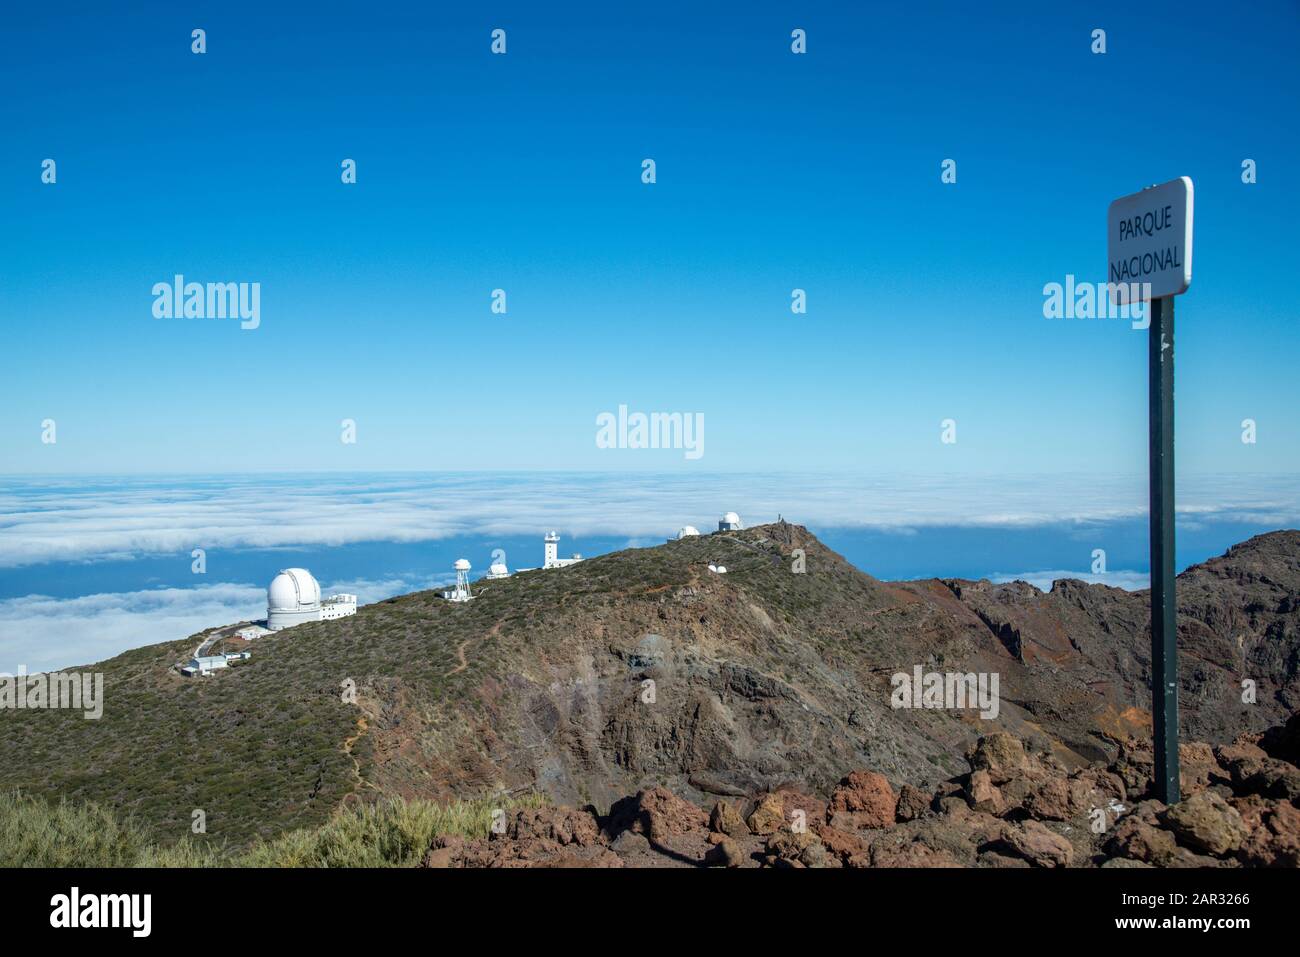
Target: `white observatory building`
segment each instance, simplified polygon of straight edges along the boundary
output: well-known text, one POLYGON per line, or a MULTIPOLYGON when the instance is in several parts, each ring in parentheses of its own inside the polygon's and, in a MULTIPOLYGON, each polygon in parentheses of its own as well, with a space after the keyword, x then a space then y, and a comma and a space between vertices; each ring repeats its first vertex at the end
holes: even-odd
POLYGON ((718 524, 718 531, 733 531, 742 530, 743 526, 737 513, 733 511, 729 511, 723 515, 718 524))
POLYGON ((472 599, 469 582, 469 573, 471 566, 469 561, 462 558, 453 563, 457 578, 455 588, 443 592, 444 599, 454 602, 466 602, 472 599))
POLYGON ((319 584, 307 569, 291 568, 279 571, 268 587, 267 630, 275 631, 312 621, 329 620, 350 616, 356 614, 356 595, 336 594, 322 598, 319 584))
POLYGON ((575 552, 570 558, 562 559, 558 557, 558 544, 560 537, 556 531, 549 531, 544 539, 544 569, 565 567, 580 562, 583 557, 575 552))

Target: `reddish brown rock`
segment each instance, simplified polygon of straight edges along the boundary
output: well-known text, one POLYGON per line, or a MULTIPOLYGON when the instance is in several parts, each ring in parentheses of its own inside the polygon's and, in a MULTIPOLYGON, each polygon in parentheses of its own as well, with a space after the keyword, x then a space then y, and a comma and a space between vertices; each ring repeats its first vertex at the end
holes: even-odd
POLYGON ((787 862, 796 862, 800 865, 808 868, 825 866, 829 858, 820 838, 810 831, 796 833, 788 830, 782 830, 769 837, 766 843, 767 857, 787 862))
POLYGON ((870 849, 869 844, 856 834, 844 831, 827 824, 815 823, 811 828, 821 840, 829 854, 839 859, 845 866, 865 866, 869 859, 870 849))
POLYGON ((960 862, 944 851, 933 848, 921 842, 918 841, 901 845, 882 844, 873 846, 871 850, 871 866, 877 868, 957 868, 962 866, 960 862))
POLYGON ((883 828, 891 826, 895 822, 898 797, 886 778, 878 773, 867 771, 854 771, 844 778, 832 794, 827 811, 828 816, 835 816, 842 812, 848 815, 857 828, 883 828))
POLYGON ((1238 856, 1242 862, 1252 866, 1300 868, 1300 811, 1288 802, 1279 802, 1263 818, 1260 826, 1254 829, 1243 843, 1238 856))
POLYGON ((1183 797, 1189 797, 1205 789, 1214 783, 1226 780, 1227 776, 1220 766, 1210 745, 1204 743, 1194 742, 1179 744, 1180 791, 1183 797))
POLYGON ((1069 840, 1055 833, 1038 821, 1027 820, 1019 825, 1008 825, 1003 832, 1003 842, 1010 849, 1033 864, 1043 867, 1067 867, 1073 862, 1074 850, 1069 840))
POLYGON ((1037 764, 1026 752, 1020 739, 1006 732, 995 732, 979 739, 969 758, 972 770, 987 770, 993 784, 999 785, 1018 777, 1037 770, 1037 764))
POLYGON ((993 851, 988 851, 979 855, 977 862, 978 866, 994 868, 1031 868, 1031 864, 1023 858, 1003 855, 993 851))
POLYGON ((781 799, 785 824, 793 828, 801 813, 803 822, 810 825, 813 821, 826 819, 827 809, 827 802, 791 787, 782 787, 776 792, 781 799))
POLYGON ((725 834, 734 837, 747 837, 750 833, 749 829, 738 808, 733 803, 726 801, 717 801, 710 815, 710 826, 713 831, 725 834))
POLYGON ((775 833, 785 827, 784 805, 780 794, 773 793, 764 796, 746 821, 749 831, 758 835, 767 835, 775 833))
POLYGON ((1177 845, 1173 835, 1146 822, 1137 817, 1130 815, 1121 820, 1114 830, 1106 845, 1107 852, 1113 856, 1125 857, 1151 864, 1164 865, 1172 861, 1177 853, 1177 845))
POLYGON ((1246 838, 1247 832, 1238 812, 1214 791, 1204 790, 1168 808, 1164 816, 1164 824, 1183 845, 1221 857, 1236 850, 1246 838))
POLYGON ((1227 799, 1229 804, 1238 812, 1248 832, 1252 832, 1262 825, 1264 816, 1272 811, 1278 802, 1268 799, 1256 794, 1249 794, 1242 796, 1236 796, 1227 799))
POLYGON ((971 807, 977 811, 995 815, 1001 814, 1006 807, 1006 803, 1001 792, 992 782, 988 771, 982 769, 971 772, 967 789, 968 801, 971 807))
POLYGON ((479 840, 465 842, 459 845, 433 850, 426 856, 424 864, 428 867, 498 868, 596 868, 623 867, 623 861, 608 848, 601 845, 583 847, 576 844, 562 845, 552 840, 538 838, 522 840, 500 838, 493 840, 479 840))
POLYGON ((1139 798, 1147 794, 1151 789, 1154 770, 1154 758, 1150 748, 1150 742, 1130 739, 1121 745, 1120 752, 1112 767, 1121 779, 1130 798, 1139 798))
POLYGON ((1074 815, 1075 809, 1071 796, 1070 782, 1063 778, 1051 778, 1042 784, 1026 801, 1024 806, 1031 816, 1039 820, 1065 821, 1074 815))
POLYGON ((708 827, 709 817, 703 810, 662 787, 640 791, 634 798, 624 799, 611 808, 614 834, 626 828, 645 835, 653 842, 661 842, 668 837, 704 830, 708 827))
POLYGON ((518 808, 507 828, 507 837, 522 841, 541 839, 553 841, 561 846, 571 844, 586 847, 602 842, 597 820, 591 812, 568 807, 518 808))
POLYGON ((930 794, 910 784, 904 784, 899 791, 896 809, 896 819, 901 822, 912 821, 922 816, 930 806, 932 798, 930 794))
POLYGON ((718 835, 719 839, 705 854, 703 862, 706 866, 735 868, 741 866, 745 860, 743 851, 738 843, 731 838, 724 835, 718 835))

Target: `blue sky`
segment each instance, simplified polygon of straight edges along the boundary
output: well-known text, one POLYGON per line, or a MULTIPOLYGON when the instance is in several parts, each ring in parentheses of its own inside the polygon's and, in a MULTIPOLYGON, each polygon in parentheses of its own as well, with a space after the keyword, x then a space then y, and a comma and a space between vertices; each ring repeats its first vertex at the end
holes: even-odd
POLYGON ((0 351, 0 473, 293 469, 910 470, 948 474, 1142 472, 1146 460, 1146 335, 1117 320, 1045 320, 1044 283, 1104 279, 1106 207, 1112 198, 1185 174, 1196 184, 1195 277, 1178 304, 1178 469, 1182 473, 1300 472, 1294 249, 1300 199, 1287 181, 1297 142, 1299 15, 1293 3, 1260 3, 1243 12, 1193 4, 1002 5, 910 4, 876 12, 837 4, 657 4, 315 5, 306 13, 229 3, 14 8, 0 40, 0 204, 4 349, 0 351), (152 318, 150 287, 179 273, 192 280, 261 282, 261 325, 152 318), (704 413, 706 454, 596 449, 595 416, 618 408, 704 413), (508 30, 508 54, 489 54, 492 28, 508 30), (793 287, 807 289, 808 315, 789 313, 793 287), (808 54, 789 53, 792 28, 808 30, 808 54), (509 314, 490 313, 490 290, 507 290, 509 314), (342 159, 358 161, 357 185, 339 183, 342 159), (957 444, 938 441, 942 418, 957 419, 957 444), (207 29, 208 53, 190 53, 192 28, 207 29), (357 444, 339 442, 341 419, 357 420, 357 444), (1090 30, 1106 29, 1108 53, 1090 53, 1090 30), (44 158, 58 161, 58 184, 39 182, 44 158), (40 443, 42 419, 57 421, 58 444, 40 443), (644 157, 657 160, 658 183, 639 182, 644 157), (958 161, 958 183, 939 182, 944 158, 958 161), (1258 421, 1258 443, 1240 442, 1245 417, 1258 421), (1258 183, 1240 182, 1244 158, 1258 162, 1258 183))

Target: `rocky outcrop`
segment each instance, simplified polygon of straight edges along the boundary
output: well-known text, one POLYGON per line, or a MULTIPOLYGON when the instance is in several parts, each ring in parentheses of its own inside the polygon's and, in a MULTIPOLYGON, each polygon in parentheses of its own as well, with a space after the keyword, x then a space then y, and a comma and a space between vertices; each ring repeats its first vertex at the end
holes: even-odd
POLYGON ((483 841, 439 839, 424 858, 426 867, 662 866, 810 868, 975 867, 1300 867, 1300 809, 1279 787, 1298 766, 1269 755, 1257 742, 1278 740, 1280 729, 1218 747, 1188 742, 1182 750, 1185 796, 1172 807, 1150 798, 1149 749, 1143 741, 1123 741, 1115 761, 1068 769, 1051 754, 1032 750, 1018 737, 1001 731, 980 738, 968 753, 969 770, 928 790, 907 784, 896 792, 884 774, 862 768, 844 776, 825 801, 788 786, 752 796, 714 801, 711 813, 659 786, 614 803, 610 814, 599 819, 591 809, 546 808, 515 811, 504 833, 483 841))

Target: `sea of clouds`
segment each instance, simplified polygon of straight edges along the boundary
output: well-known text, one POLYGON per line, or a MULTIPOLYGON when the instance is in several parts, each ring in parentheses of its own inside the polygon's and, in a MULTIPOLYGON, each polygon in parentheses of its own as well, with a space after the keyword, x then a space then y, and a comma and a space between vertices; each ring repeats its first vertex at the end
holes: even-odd
MULTIPOLYGON (((824 528, 872 527, 900 530, 923 526, 1030 526, 1067 522, 1103 522, 1144 516, 1148 505, 1145 476, 882 476, 770 474, 663 475, 539 473, 240 476, 215 478, 9 479, 0 493, 0 568, 54 561, 89 561, 188 551, 193 548, 331 546, 374 541, 415 542, 455 536, 530 533, 553 526, 573 535, 622 535, 659 540, 687 523, 707 530, 723 511, 736 509, 749 524, 775 520, 779 514, 797 523, 824 528)), ((1300 476, 1231 476, 1188 477, 1178 485, 1179 521, 1246 521, 1278 527, 1297 524, 1300 513, 1300 476)))
MULTIPOLYGON (((687 523, 708 531, 723 510, 737 510, 749 525, 784 518, 819 528, 877 528, 901 532, 928 526, 1029 527, 1059 523, 1104 523, 1146 515, 1146 476, 891 476, 772 474, 667 475, 542 473, 360 474, 52 478, 10 478, 0 492, 0 574, 7 567, 120 560, 206 549, 338 546, 363 542, 420 542, 456 536, 530 534, 553 527, 578 536, 620 535, 632 542, 658 543, 687 523)), ((36 594, 0 600, 0 671, 48 669, 101 660, 129 648, 188 636, 207 627, 264 616, 265 590, 245 584, 217 583, 185 588, 158 588, 57 599, 36 594)), ((1187 478, 1178 487, 1180 525, 1234 520, 1277 528, 1300 526, 1300 476, 1234 476, 1187 478)), ((327 590, 357 593, 361 604, 444 583, 444 578, 408 578, 321 583, 327 590)), ((1046 590, 1054 579, 1071 577, 1128 588, 1147 587, 1147 574, 1120 570, 1101 575, 1067 569, 998 574, 996 580, 1024 579, 1046 590)))

